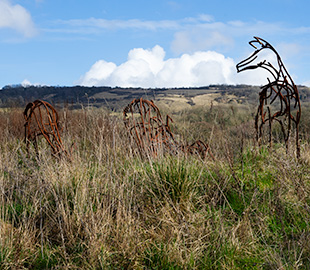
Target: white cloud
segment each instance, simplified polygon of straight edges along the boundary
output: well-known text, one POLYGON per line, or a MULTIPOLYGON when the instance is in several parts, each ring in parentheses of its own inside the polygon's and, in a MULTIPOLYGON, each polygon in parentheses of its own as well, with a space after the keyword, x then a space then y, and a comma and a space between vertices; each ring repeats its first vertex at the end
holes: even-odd
POLYGON ((182 31, 175 33, 171 46, 172 51, 177 54, 188 52, 192 52, 202 50, 218 47, 230 47, 234 43, 232 38, 227 35, 222 34, 220 31, 207 31, 199 28, 193 28, 190 30, 182 31))
POLYGON ((203 86, 213 84, 256 84, 260 85, 266 83, 266 74, 257 69, 256 72, 243 72, 237 75, 235 63, 232 59, 213 51, 199 51, 192 54, 184 54, 177 58, 164 59, 165 55, 164 49, 157 45, 154 48, 146 50, 141 48, 134 49, 129 52, 127 61, 118 66, 116 64, 102 60, 97 61, 86 74, 81 77, 77 83, 81 85, 92 86, 110 86, 155 88, 156 87, 188 87, 203 86))
POLYGON ((21 85, 24 87, 26 87, 32 85, 29 80, 26 79, 22 81, 21 85))
POLYGON ((24 79, 21 83, 22 86, 24 87, 33 86, 31 85, 38 86, 43 85, 39 83, 31 83, 28 79, 24 79))
POLYGON ((175 1, 170 1, 167 3, 170 8, 174 11, 178 11, 182 7, 180 3, 178 3, 175 1))
POLYGON ((97 33, 103 30, 121 30, 128 29, 144 31, 179 31, 187 27, 195 27, 201 25, 205 25, 209 24, 215 27, 220 24, 216 23, 210 23, 213 21, 213 17, 207 14, 202 14, 196 17, 188 17, 183 19, 177 20, 143 20, 139 19, 117 20, 110 20, 102 18, 73 19, 69 20, 59 20, 55 21, 53 27, 49 29, 46 29, 46 31, 69 32, 77 34, 92 34, 97 33), (55 30, 55 25, 60 25, 61 28, 55 30))
MULTIPOLYGON (((142 33, 146 32, 155 31, 159 33, 158 38, 160 38, 160 32, 170 32, 172 39, 170 42, 171 46, 171 52, 175 55, 186 53, 192 53, 196 51, 201 51, 214 50, 222 53, 233 52, 243 46, 246 46, 246 41, 254 35, 257 35, 266 38, 273 37, 273 42, 281 36, 287 39, 287 36, 295 36, 302 34, 305 36, 310 33, 310 27, 292 27, 280 22, 265 22, 256 20, 248 21, 242 21, 238 20, 232 21, 216 21, 210 14, 201 14, 194 17, 188 17, 176 20, 143 20, 139 19, 117 20, 111 20, 103 18, 71 19, 73 20, 58 20, 53 23, 50 28, 46 28, 45 31, 52 32, 79 35, 99 35, 108 31, 119 31, 123 30, 134 31, 138 31, 142 33), (238 45, 241 40, 242 38, 242 45, 238 45)), ((169 1, 168 5, 177 5, 177 1, 169 1)))
POLYGON ((192 52, 199 50, 215 50, 223 52, 224 51, 232 51, 238 38, 242 37, 246 37, 248 38, 253 36, 253 34, 265 37, 268 36, 272 36, 281 34, 286 35, 289 33, 294 33, 298 30, 295 28, 288 28, 279 23, 267 23, 259 21, 249 22, 238 21, 220 22, 210 19, 208 21, 208 15, 201 15, 200 17, 192 18, 192 23, 186 22, 185 20, 180 23, 180 27, 174 34, 174 38, 171 44, 171 50, 176 54, 192 52), (202 18, 206 17, 205 20, 202 18))
POLYGON ((25 8, 19 5, 12 5, 10 1, 8 0, 0 0, 0 28, 10 28, 15 30, 21 33, 26 37, 31 37, 35 35, 37 31, 30 14, 25 8))
POLYGON ((310 87, 310 81, 307 81, 301 84, 304 85, 308 87, 310 87))
POLYGON ((66 21, 64 20, 58 20, 57 23, 60 24, 65 25, 69 27, 73 27, 71 30, 75 32, 83 31, 84 28, 92 29, 92 32, 95 32, 96 30, 103 29, 115 30, 116 29, 133 29, 148 30, 171 29, 178 29, 180 26, 177 21, 168 20, 152 21, 135 19, 125 20, 110 20, 94 18, 84 19, 85 20, 78 19, 74 19, 66 21))
POLYGON ((277 45, 277 49, 279 53, 286 57, 283 59, 288 58, 293 58, 300 54, 302 51, 302 46, 296 43, 281 43, 277 45))
POLYGON ((84 83, 85 81, 87 85, 98 85, 99 82, 107 80, 109 78, 116 68, 115 64, 111 62, 107 62, 103 60, 98 60, 91 68, 81 79, 84 83))

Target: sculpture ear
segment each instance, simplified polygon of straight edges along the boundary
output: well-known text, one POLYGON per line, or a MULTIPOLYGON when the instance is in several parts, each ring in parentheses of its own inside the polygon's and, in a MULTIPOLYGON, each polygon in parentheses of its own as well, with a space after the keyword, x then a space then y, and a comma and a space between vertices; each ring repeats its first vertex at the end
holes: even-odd
POLYGON ((257 45, 258 47, 259 45, 262 49, 263 48, 267 47, 268 41, 267 43, 264 39, 254 36, 254 40, 250 41, 249 44, 256 49, 258 49, 257 45))

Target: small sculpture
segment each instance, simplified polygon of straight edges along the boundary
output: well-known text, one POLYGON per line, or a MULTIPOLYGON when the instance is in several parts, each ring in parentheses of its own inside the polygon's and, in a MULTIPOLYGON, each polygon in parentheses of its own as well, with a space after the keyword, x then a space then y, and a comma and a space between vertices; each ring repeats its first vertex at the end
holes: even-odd
POLYGON ((58 114, 52 105, 47 102, 40 100, 36 100, 33 102, 29 102, 24 111, 24 117, 26 121, 25 125, 25 139, 27 150, 29 152, 29 143, 32 142, 38 156, 38 148, 37 139, 39 136, 43 136, 52 149, 53 155, 59 155, 64 152, 67 156, 67 152, 64 148, 60 135, 59 129, 58 114))
POLYGON ((161 149, 174 154, 181 152, 192 154, 197 154, 204 158, 209 154, 214 160, 214 156, 211 152, 209 145, 200 140, 196 141, 190 145, 187 144, 183 145, 176 141, 170 127, 169 122, 173 122, 171 117, 167 114, 166 121, 163 121, 160 111, 153 101, 140 98, 141 99, 135 99, 127 106, 125 108, 123 112, 123 117, 124 123, 130 137, 138 147, 140 153, 149 153, 153 156, 157 156, 161 149))

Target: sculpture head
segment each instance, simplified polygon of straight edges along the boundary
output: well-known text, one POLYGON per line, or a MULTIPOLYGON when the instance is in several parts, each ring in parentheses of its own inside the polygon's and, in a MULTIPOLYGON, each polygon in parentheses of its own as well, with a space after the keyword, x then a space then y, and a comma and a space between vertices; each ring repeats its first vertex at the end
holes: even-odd
POLYGON ((267 48, 273 50, 276 54, 276 52, 272 46, 266 41, 261 38, 257 37, 254 37, 254 40, 250 41, 249 43, 252 47, 256 49, 249 57, 240 62, 236 65, 237 71, 238 72, 245 71, 243 70, 255 69, 259 67, 261 67, 265 64, 267 64, 266 62, 267 60, 263 58, 264 59, 261 59, 259 53, 263 50, 267 48))

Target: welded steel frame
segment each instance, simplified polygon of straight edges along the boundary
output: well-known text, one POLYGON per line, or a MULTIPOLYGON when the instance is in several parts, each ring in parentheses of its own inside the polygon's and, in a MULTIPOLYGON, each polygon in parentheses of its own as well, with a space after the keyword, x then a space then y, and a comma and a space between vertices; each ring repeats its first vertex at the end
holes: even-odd
POLYGON ((123 117, 124 123, 130 137, 135 143, 141 153, 149 153, 153 156, 157 156, 161 150, 174 154, 178 153, 180 151, 186 153, 200 155, 203 159, 209 154, 214 160, 214 157, 210 149, 209 145, 200 140, 196 141, 189 145, 187 143, 184 145, 176 141, 170 127, 170 122, 173 122, 172 118, 168 115, 166 117, 166 121, 163 121, 159 108, 155 105, 153 101, 141 98, 139 99, 134 99, 123 111, 123 117))
POLYGON ((171 150, 174 149, 177 144, 172 133, 169 124, 169 122, 173 120, 167 114, 166 118, 166 122, 163 121, 161 114, 158 108, 152 100, 148 100, 142 98, 138 99, 134 99, 123 111, 123 118, 125 126, 130 136, 138 147, 141 152, 148 152, 152 155, 158 155, 160 150, 163 146, 171 150))
POLYGON ((253 40, 248 43, 256 49, 249 57, 238 63, 236 67, 238 72, 260 68, 267 70, 271 74, 271 78, 267 78, 268 82, 266 85, 262 86, 259 95, 259 103, 255 119, 256 139, 260 142, 263 135, 263 126, 268 123, 269 135, 269 144, 272 145, 272 125, 274 121, 279 122, 287 151, 289 146, 289 139, 293 123, 295 127, 296 143, 296 153, 297 157, 300 157, 299 126, 301 114, 301 104, 298 89, 283 63, 280 56, 274 47, 264 39, 255 36, 253 40), (259 53, 266 49, 271 50, 275 55, 277 60, 276 67, 265 59, 257 63, 254 61, 259 58, 259 53), (277 108, 271 105, 277 103, 277 108))
POLYGON ((59 126, 59 117, 57 112, 53 106, 49 103, 45 101, 41 100, 36 100, 33 102, 28 103, 24 111, 24 118, 26 122, 24 126, 25 128, 25 135, 24 139, 26 144, 27 152, 29 151, 30 142, 34 145, 36 152, 38 156, 38 138, 42 136, 45 139, 52 150, 52 154, 59 156, 64 152, 67 156, 67 152, 65 149, 60 135, 59 126))
POLYGON ((215 158, 211 150, 209 145, 201 140, 198 140, 193 143, 189 145, 184 147, 184 151, 191 154, 196 154, 200 156, 201 156, 202 159, 206 158, 207 155, 211 155, 210 156, 214 161, 215 159, 215 158))

